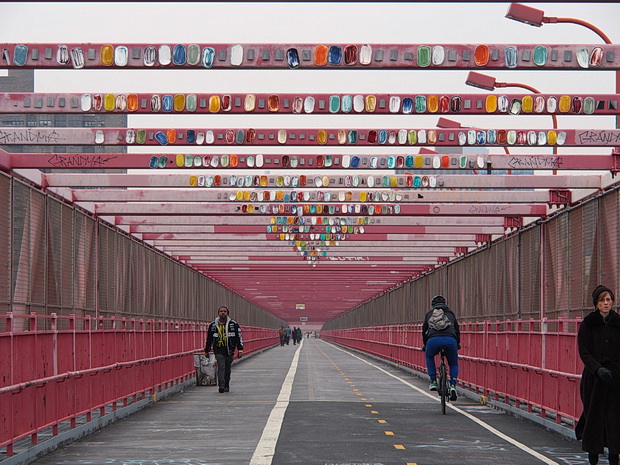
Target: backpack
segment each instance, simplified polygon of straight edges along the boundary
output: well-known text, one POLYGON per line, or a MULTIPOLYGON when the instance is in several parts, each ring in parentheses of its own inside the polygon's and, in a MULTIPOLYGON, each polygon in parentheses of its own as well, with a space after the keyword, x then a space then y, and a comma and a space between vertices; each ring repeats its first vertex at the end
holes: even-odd
POLYGON ((435 308, 432 313, 431 317, 429 319, 428 324, 429 328, 435 330, 439 331, 443 330, 447 328, 452 324, 446 315, 443 309, 439 308, 435 308))

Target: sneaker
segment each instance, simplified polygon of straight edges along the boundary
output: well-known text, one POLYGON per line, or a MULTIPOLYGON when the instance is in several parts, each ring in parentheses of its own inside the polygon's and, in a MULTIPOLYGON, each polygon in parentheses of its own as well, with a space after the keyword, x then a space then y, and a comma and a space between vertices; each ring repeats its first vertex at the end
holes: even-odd
POLYGON ((437 391, 438 388, 437 381, 431 381, 429 385, 429 390, 432 391, 437 391))
POLYGON ((223 393, 225 392, 225 388, 221 387, 219 389, 219 393, 223 393))
POLYGON ((455 386, 450 386, 450 396, 449 400, 453 402, 457 400, 457 394, 455 386))
POLYGON ((224 392, 229 392, 230 391, 229 387, 224 387, 224 392))

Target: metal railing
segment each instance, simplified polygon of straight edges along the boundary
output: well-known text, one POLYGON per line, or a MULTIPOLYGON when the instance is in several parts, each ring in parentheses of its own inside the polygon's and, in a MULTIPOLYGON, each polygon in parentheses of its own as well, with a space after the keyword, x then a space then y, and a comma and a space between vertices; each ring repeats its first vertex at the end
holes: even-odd
MULTIPOLYGON (((582 406, 579 395, 579 381, 583 366, 578 354, 577 343, 579 319, 540 320, 515 320, 468 322, 461 324, 461 349, 459 353, 459 386, 481 396, 510 405, 559 424, 566 424, 572 427, 580 415, 582 406)), ((321 331, 321 338, 349 347, 421 373, 426 373, 425 355, 422 349, 421 324, 378 326, 321 331)))
MULTIPOLYGON (((57 437, 61 428, 76 429, 79 417, 81 423, 93 421, 103 416, 107 410, 116 411, 117 407, 156 397, 161 392, 173 386, 190 381, 195 375, 193 353, 203 351, 208 327, 207 323, 160 320, 145 320, 48 315, 15 315, 8 313, 4 318, 6 331, 0 334, 0 410, 0 448, 5 448, 5 456, 13 456, 15 442, 29 437, 31 446, 38 445, 40 433, 57 437)), ((279 340, 277 329, 242 326, 245 354, 249 355, 277 344, 279 340)))

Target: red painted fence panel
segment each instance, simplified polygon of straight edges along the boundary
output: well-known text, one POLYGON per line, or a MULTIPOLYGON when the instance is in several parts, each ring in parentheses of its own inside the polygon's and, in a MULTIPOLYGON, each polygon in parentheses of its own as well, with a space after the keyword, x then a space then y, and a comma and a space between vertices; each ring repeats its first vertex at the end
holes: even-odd
MULTIPOLYGON (((461 349, 459 353, 459 380, 460 386, 482 396, 488 397, 566 425, 572 427, 580 415, 582 408, 579 392, 579 382, 583 365, 578 355, 577 332, 581 319, 570 319, 549 320, 532 320, 468 322, 461 324, 461 349)), ((422 348, 421 324, 411 325, 397 325, 322 331, 320 337, 421 372, 426 372, 425 357, 422 348)))
MULTIPOLYGON (((104 416, 106 409, 116 410, 118 406, 144 399, 195 377, 193 352, 203 352, 209 323, 104 318, 44 316, 35 315, 17 316, 8 313, 6 317, 6 332, 0 334, 0 412, 0 447, 5 448, 7 457, 13 455, 16 441, 29 437, 32 445, 37 445, 39 432, 51 428, 52 435, 57 435, 61 423, 68 422, 71 428, 76 427, 78 416, 83 416, 90 422, 94 411, 104 416), (27 324, 12 324, 18 319, 27 320, 27 324)), ((243 326, 244 352, 248 355, 279 343, 277 329, 243 326)))

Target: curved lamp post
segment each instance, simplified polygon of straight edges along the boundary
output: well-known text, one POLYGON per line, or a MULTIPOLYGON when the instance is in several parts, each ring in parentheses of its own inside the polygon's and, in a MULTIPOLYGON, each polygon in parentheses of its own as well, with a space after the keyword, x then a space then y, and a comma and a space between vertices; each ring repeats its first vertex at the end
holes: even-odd
MULTIPOLYGON (((535 88, 526 84, 513 82, 498 82, 494 77, 477 72, 471 71, 466 80, 466 85, 468 85, 486 90, 492 91, 497 88, 514 87, 522 88, 539 95, 542 92, 535 88)), ((556 131, 558 129, 557 118, 556 114, 550 114, 553 122, 553 127, 556 131)), ((557 147, 553 146, 553 154, 557 154, 557 147)))
MULTIPOLYGON (((595 33, 607 44, 612 44, 610 38, 601 30, 592 24, 583 20, 577 18, 563 17, 549 17, 544 15, 544 11, 525 5, 518 3, 511 3, 511 4, 505 16, 506 18, 514 20, 537 27, 541 27, 545 23, 549 24, 560 23, 570 23, 586 27, 595 33)), ((615 92, 620 94, 620 72, 616 70, 615 92)), ((620 127, 620 117, 616 115, 616 128, 620 127)))

